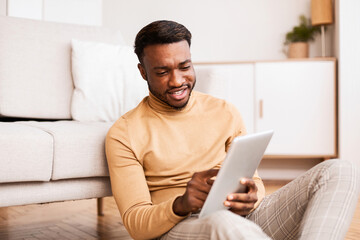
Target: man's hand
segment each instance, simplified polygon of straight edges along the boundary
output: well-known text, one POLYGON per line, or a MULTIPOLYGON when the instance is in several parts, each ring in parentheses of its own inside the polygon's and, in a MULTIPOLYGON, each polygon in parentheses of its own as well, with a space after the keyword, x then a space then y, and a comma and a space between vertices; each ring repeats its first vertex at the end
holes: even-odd
POLYGON ((198 172, 194 173, 191 180, 187 184, 186 190, 184 194, 175 200, 173 206, 173 210, 177 215, 184 216, 192 212, 197 212, 203 205, 210 190, 213 183, 212 177, 216 176, 219 170, 217 169, 211 169, 206 171, 198 172))
POLYGON ((252 179, 244 178, 239 182, 247 187, 247 193, 233 193, 228 195, 226 201, 224 201, 224 205, 231 208, 229 210, 239 215, 244 216, 248 215, 253 208, 258 199, 257 196, 257 187, 255 183, 252 179))

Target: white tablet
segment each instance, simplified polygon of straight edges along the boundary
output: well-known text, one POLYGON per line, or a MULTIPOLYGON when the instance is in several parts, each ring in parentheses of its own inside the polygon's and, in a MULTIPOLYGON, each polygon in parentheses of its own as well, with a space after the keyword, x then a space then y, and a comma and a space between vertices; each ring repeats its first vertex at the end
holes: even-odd
POLYGON ((246 191, 246 187, 240 183, 240 179, 244 177, 248 178, 252 178, 262 158, 268 144, 273 134, 272 130, 264 132, 236 137, 233 141, 222 165, 204 204, 199 215, 199 218, 206 216, 218 210, 229 209, 223 204, 226 199, 228 194, 237 192, 237 193, 246 191))

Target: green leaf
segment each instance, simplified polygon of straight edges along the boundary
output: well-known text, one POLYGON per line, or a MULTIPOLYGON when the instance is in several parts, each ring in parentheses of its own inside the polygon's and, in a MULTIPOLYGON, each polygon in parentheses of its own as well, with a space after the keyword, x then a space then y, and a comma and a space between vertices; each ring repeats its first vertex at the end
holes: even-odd
POLYGON ((286 33, 285 40, 284 44, 286 45, 295 42, 304 42, 313 41, 316 34, 320 32, 320 27, 318 26, 312 26, 311 24, 311 20, 306 18, 304 15, 300 15, 302 16, 299 16, 299 25, 294 27, 293 28, 291 32, 286 33))

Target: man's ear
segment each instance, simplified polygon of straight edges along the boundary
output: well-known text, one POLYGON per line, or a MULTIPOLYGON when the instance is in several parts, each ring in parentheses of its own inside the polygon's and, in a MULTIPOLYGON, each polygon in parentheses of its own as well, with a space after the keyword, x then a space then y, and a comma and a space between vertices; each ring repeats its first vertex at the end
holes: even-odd
POLYGON ((141 75, 143 79, 147 81, 147 76, 145 68, 143 67, 141 63, 140 63, 137 65, 141 75))

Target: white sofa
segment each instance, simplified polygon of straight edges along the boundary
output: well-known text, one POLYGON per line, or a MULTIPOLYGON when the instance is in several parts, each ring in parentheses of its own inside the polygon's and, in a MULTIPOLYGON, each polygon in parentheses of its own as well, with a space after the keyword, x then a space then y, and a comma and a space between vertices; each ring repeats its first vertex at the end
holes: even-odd
POLYGON ((104 149, 104 141, 106 134, 112 123, 99 121, 83 122, 73 120, 71 112, 71 100, 74 88, 71 65, 71 39, 75 39, 116 44, 123 43, 122 34, 113 30, 95 27, 56 23, 6 17, 0 17, 0 207, 29 204, 92 198, 99 198, 112 195, 111 191, 104 149))

